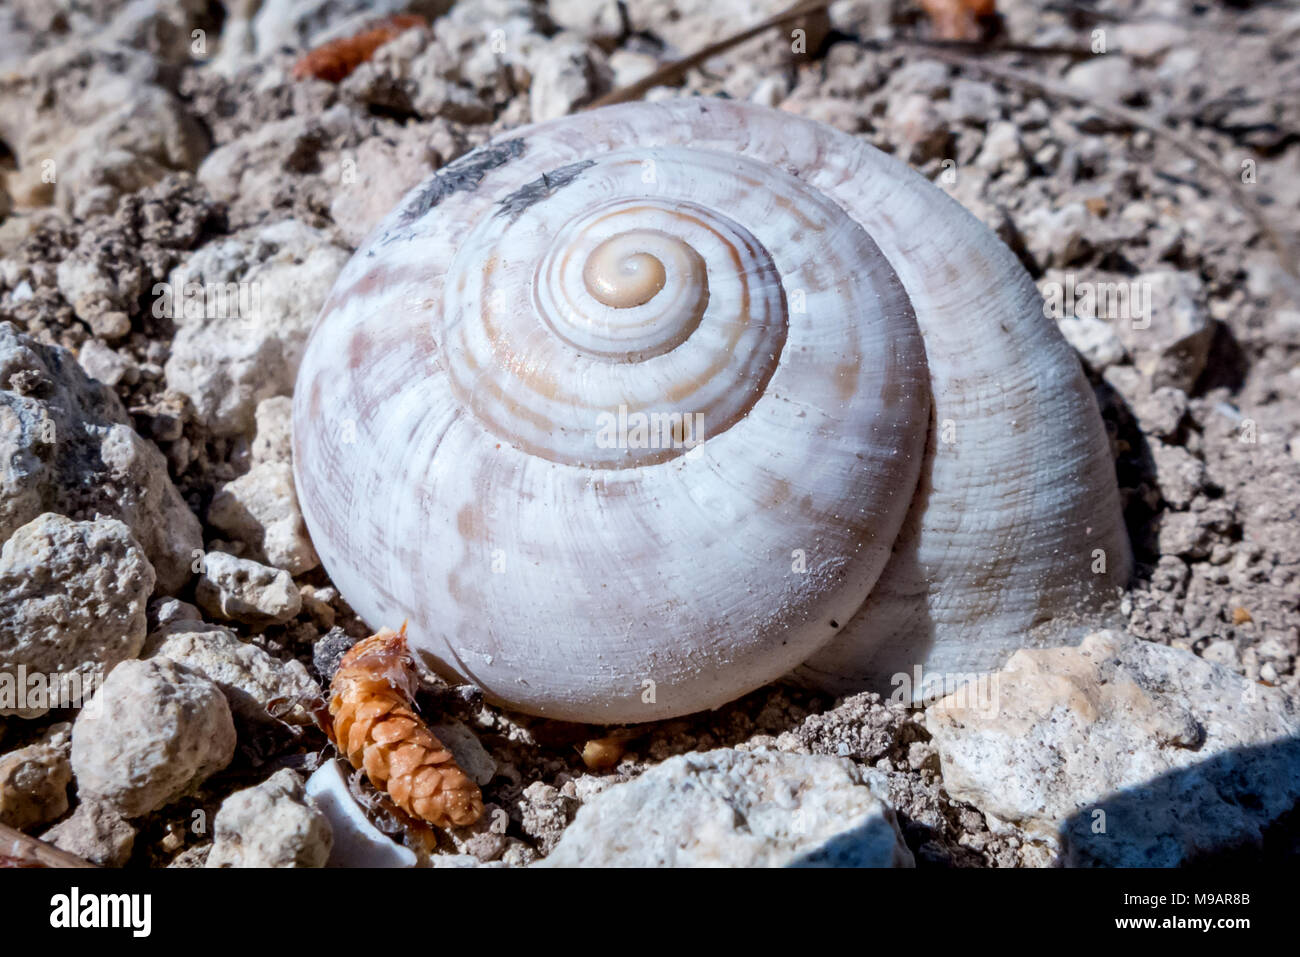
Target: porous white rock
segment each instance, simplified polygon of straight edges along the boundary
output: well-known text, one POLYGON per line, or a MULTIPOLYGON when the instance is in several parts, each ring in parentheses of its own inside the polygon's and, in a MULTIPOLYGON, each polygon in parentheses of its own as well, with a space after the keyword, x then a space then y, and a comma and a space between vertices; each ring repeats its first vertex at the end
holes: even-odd
POLYGON ((619 0, 552 0, 547 6, 547 14, 561 28, 579 33, 602 45, 615 43, 624 31, 624 17, 619 0))
POLYGON ((977 165, 990 169, 998 169, 1006 166, 1022 156, 1024 152, 1023 144, 1016 124, 1006 121, 998 121, 990 125, 980 151, 975 160, 977 165))
POLYGON ((1206 364, 1213 335, 1213 328, 1205 303, 1203 284, 1196 273, 1162 270, 1140 274, 1132 283, 1142 293, 1144 310, 1149 301, 1149 315, 1137 315, 1132 320, 1116 323, 1116 330, 1134 359, 1134 363, 1151 381, 1155 388, 1169 386, 1189 392, 1206 364))
POLYGON ((231 538, 249 546, 249 557, 297 575, 319 566, 319 559, 311 543, 296 496, 292 467, 289 463, 268 462, 256 465, 244 475, 222 486, 213 498, 208 513, 208 522, 231 538))
POLYGON ((1065 74, 1065 80, 1068 84, 1103 100, 1121 103, 1142 92, 1143 84, 1130 62, 1122 56, 1095 56, 1071 67, 1065 74))
POLYGON ((115 392, 87 376, 69 351, 37 342, 7 323, 0 323, 0 539, 8 538, 17 528, 48 511, 88 520, 97 514, 122 520, 145 551, 157 575, 158 589, 169 594, 180 588, 191 576, 191 564, 202 542, 200 524, 170 480, 166 461, 157 447, 137 434, 115 392))
POLYGON ((60 723, 51 727, 38 741, 0 756, 0 823, 24 831, 60 817, 68 808, 67 788, 72 776, 68 755, 70 744, 70 724, 60 723))
POLYGON ((131 328, 129 317, 114 305, 131 297, 133 279, 121 272, 105 267, 92 259, 74 252, 60 262, 55 273, 59 291, 72 306, 77 317, 88 323, 97 336, 107 340, 119 339, 129 333, 131 328))
POLYGON ((675 756, 633 780, 607 788, 582 806, 551 854, 536 867, 592 866, 671 867, 716 866, 828 866, 887 867, 912 866, 913 857, 902 841, 894 812, 858 767, 845 759, 825 756, 723 749, 675 756))
POLYGON ((151 602, 148 611, 150 628, 160 628, 171 623, 183 621, 202 622, 202 616, 200 611, 196 606, 176 598, 163 598, 151 602))
POLYGON ((130 819, 157 810, 189 792, 233 759, 236 737, 230 709, 222 692, 213 682, 165 658, 126 661, 116 667, 73 725, 71 759, 79 795, 108 802, 130 819))
MULTIPOLYGON (((267 210, 291 204, 300 198, 320 207, 329 206, 342 182, 341 171, 331 172, 329 158, 323 153, 327 145, 345 148, 375 134, 375 123, 341 103, 323 110, 323 101, 313 97, 310 83, 295 88, 308 100, 302 111, 288 118, 259 125, 233 140, 212 150, 199 168, 195 176, 213 198, 228 205, 228 217, 233 224, 264 222, 267 210), (321 175, 285 175, 317 172, 321 175)), ((255 227, 242 235, 254 235, 260 227, 255 227)), ((208 244, 205 250, 224 244, 208 244)))
POLYGON ((594 97, 598 89, 608 84, 611 74, 603 57, 587 45, 561 39, 553 42, 537 51, 532 65, 533 73, 529 91, 529 102, 532 121, 540 122, 565 116, 594 97))
POLYGON ((930 707, 925 720, 939 751, 945 790, 953 797, 1036 835, 1070 865, 1175 866, 1218 851, 1259 842, 1263 829, 1292 808, 1300 794, 1300 716, 1282 690, 1264 686, 1184 650, 1143 641, 1116 631, 1089 635, 1079 647, 1018 651, 979 694, 958 692, 930 707))
POLYGON ((1123 53, 1132 57, 1143 58, 1155 57, 1170 49, 1182 46, 1186 43, 1187 29, 1172 22, 1156 20, 1146 22, 1124 23, 1116 25, 1118 46, 1123 53))
POLYGON ((524 67, 523 79, 528 75, 526 68, 536 50, 548 42, 545 34, 552 32, 545 9, 527 0, 488 0, 475 4, 456 3, 436 24, 434 32, 438 42, 446 51, 446 59, 460 66, 454 71, 477 88, 491 88, 502 75, 501 65, 515 71, 524 67))
POLYGON ((295 659, 282 662, 255 645, 241 641, 230 629, 197 621, 181 620, 162 626, 148 636, 144 650, 144 656, 166 658, 214 682, 225 695, 233 714, 251 722, 265 722, 273 717, 291 724, 304 725, 312 723, 312 712, 319 704, 323 693, 303 664, 295 659))
POLYGON ((209 868, 234 867, 270 867, 274 868, 323 867, 331 853, 332 831, 329 819, 314 803, 304 790, 302 779, 292 769, 282 769, 260 784, 234 793, 223 802, 213 822, 214 843, 205 865, 209 868))
POLYGON ((383 834, 372 824, 351 794, 343 765, 337 760, 328 760, 307 780, 306 793, 329 819, 333 841, 326 867, 345 867, 414 868, 417 864, 416 855, 409 849, 398 844, 383 834))
POLYGON ((139 379, 139 369, 134 360, 129 354, 112 349, 105 345, 98 339, 88 339, 82 346, 78 355, 78 359, 82 367, 90 377, 110 387, 125 381, 129 383, 139 379))
POLYGON ((292 463, 292 398, 288 396, 276 396, 260 401, 255 410, 256 434, 250 450, 250 459, 254 465, 266 463, 292 463))
POLYGON ((345 151, 339 158, 338 187, 330 206, 331 217, 347 241, 358 246, 369 233, 398 203, 406 193, 417 185, 436 168, 438 158, 429 145, 430 135, 436 124, 409 124, 390 136, 366 138, 354 151, 345 151))
POLYGON ((892 138, 901 145, 900 153, 905 160, 912 163, 921 163, 945 154, 951 139, 951 132, 946 119, 935 106, 930 97, 919 93, 895 97, 890 104, 888 120, 892 138))
POLYGON ((1186 509, 1204 486, 1206 478, 1205 463, 1180 446, 1168 444, 1152 437, 1147 443, 1155 466, 1156 480, 1163 498, 1175 509, 1186 509))
POLYGON ((160 178, 169 170, 193 170, 211 145, 205 131, 169 87, 172 72, 147 52, 103 42, 74 41, 58 44, 24 61, 19 68, 0 77, 0 137, 14 149, 19 169, 9 177, 9 190, 21 205, 40 205, 56 200, 64 210, 81 217, 112 210, 122 193, 160 178))
POLYGON ((221 552, 212 552, 205 555, 202 574, 196 587, 196 601, 207 613, 215 617, 255 624, 287 620, 297 615, 301 608, 301 596, 288 572, 221 552))
MULTIPOLYGON (((286 154, 298 143, 314 134, 336 135, 346 122, 344 108, 336 107, 317 117, 294 116, 264 124, 212 150, 198 169, 196 177, 214 199, 228 203, 239 203, 242 194, 247 194, 255 201, 264 200, 274 195, 274 179, 283 175, 286 154)), ((237 248, 241 244, 228 242, 207 244, 210 249, 222 247, 237 248)))
POLYGON ((41 839, 67 852, 104 867, 120 867, 126 864, 131 855, 137 830, 119 811, 106 802, 82 796, 73 813, 42 834, 41 839))
POLYGON ((47 512, 18 529, 0 548, 0 713, 34 718, 54 707, 79 707, 114 665, 138 654, 146 636, 148 599, 155 583, 155 575, 142 549, 122 522, 103 518, 81 523, 47 512), (46 679, 33 684, 30 677, 38 675, 46 679))
POLYGON ((952 120, 974 124, 982 124, 997 116, 1000 98, 996 89, 988 83, 964 78, 957 78, 952 81, 947 112, 952 120))
POLYGON ((787 78, 781 75, 769 75, 762 77, 754 87, 749 97, 751 101, 757 104, 771 108, 778 108, 783 100, 790 94, 790 84, 787 78))
POLYGON ((1089 248, 1089 237, 1096 225, 1096 220, 1082 203, 1070 203, 1057 210, 1037 205, 1025 215, 1020 225, 1027 247, 1040 265, 1067 265, 1083 256, 1089 248))
POLYGON ((1115 332, 1106 321, 1095 317, 1066 316, 1058 320, 1058 326, 1068 342, 1080 355, 1090 368, 1099 372, 1125 359, 1124 346, 1115 332))
POLYGON ((1176 433, 1189 405, 1188 396, 1183 390, 1167 386, 1152 390, 1149 394, 1140 393, 1133 398, 1129 405, 1141 432, 1163 438, 1171 437, 1176 433))
MULTIPOLYGON (((216 435, 246 434, 252 430, 256 407, 262 399, 291 393, 308 332, 349 254, 325 233, 297 221, 285 220, 206 245, 173 271, 170 278, 177 331, 165 369, 168 387, 190 398, 197 418, 216 435), (207 291, 218 288, 233 289, 235 296, 225 296, 223 308, 207 308, 207 291), (186 289, 202 290, 201 303, 196 303, 186 289)), ((213 307, 222 302, 213 296, 213 307)))

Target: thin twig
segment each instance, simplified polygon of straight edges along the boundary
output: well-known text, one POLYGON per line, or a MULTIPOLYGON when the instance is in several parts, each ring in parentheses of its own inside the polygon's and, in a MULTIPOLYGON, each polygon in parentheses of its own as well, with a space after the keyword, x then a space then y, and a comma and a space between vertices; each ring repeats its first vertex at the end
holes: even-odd
POLYGON ((612 91, 587 105, 585 110, 639 99, 650 89, 656 86, 672 83, 688 70, 698 65, 706 60, 777 26, 824 10, 830 6, 830 0, 804 0, 756 25, 703 48, 695 53, 681 59, 667 63, 640 80, 612 91))
MULTIPOLYGON (((1012 68, 990 64, 973 57, 1004 53, 1085 58, 1094 55, 1090 49, 1065 46, 1040 46, 1020 44, 895 38, 888 40, 859 40, 866 49, 913 48, 926 50, 927 55, 958 68, 984 74, 989 78, 1033 89, 1042 94, 1088 106, 1132 128, 1145 129, 1191 157, 1207 173, 1228 188, 1234 200, 1275 249, 1282 267, 1293 279, 1300 279, 1300 261, 1292 244, 1275 229, 1254 197, 1245 190, 1243 184, 1222 169, 1217 158, 1199 143, 1172 130, 1143 113, 1077 90, 1065 84, 1012 68)), ((618 88, 589 104, 587 109, 640 99, 650 88, 678 81, 684 73, 711 58, 766 31, 828 8, 828 0, 805 0, 764 21, 673 62, 665 64, 637 82, 618 88)))
POLYGON ((1034 75, 1012 68, 969 59, 941 51, 932 51, 935 58, 954 66, 981 74, 991 79, 1012 83, 1054 97, 1092 108, 1127 126, 1147 130, 1189 156, 1202 168, 1203 172, 1217 180, 1228 189, 1236 203, 1251 219, 1276 251, 1281 267, 1292 277, 1300 280, 1300 270, 1295 249, 1274 227, 1258 202, 1238 179, 1223 169, 1218 158, 1200 143, 1173 130, 1141 112, 1070 87, 1063 83, 1034 75))
MULTIPOLYGON (((614 90, 590 103, 583 109, 590 109, 639 99, 651 88, 678 82, 685 72, 718 55, 766 31, 821 11, 831 4, 825 0, 805 0, 754 26, 725 38, 683 58, 666 63, 638 81, 614 90)), ((1007 53, 1026 55, 1057 56, 1085 59, 1094 55, 1092 50, 1086 47, 969 41, 920 38, 894 38, 889 40, 861 39, 858 44, 867 49, 880 50, 895 47, 956 51, 976 55, 1007 53)))
POLYGON ((92 868, 96 866, 81 858, 6 825, 0 823, 0 868, 92 868))

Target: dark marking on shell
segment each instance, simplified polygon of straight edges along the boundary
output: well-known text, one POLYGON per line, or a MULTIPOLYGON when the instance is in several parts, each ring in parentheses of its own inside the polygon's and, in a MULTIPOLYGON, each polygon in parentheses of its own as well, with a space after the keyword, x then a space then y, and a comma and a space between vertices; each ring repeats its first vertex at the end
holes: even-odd
POLYGON ((483 178, 487 173, 523 155, 527 147, 523 139, 513 139, 474 150, 446 166, 435 174, 421 189, 403 212, 398 222, 399 228, 408 226, 422 217, 453 193, 476 189, 483 178))
POLYGON ((513 221, 524 211, 536 203, 551 196, 560 189, 572 183, 586 169, 596 164, 593 159, 574 163, 552 170, 505 197, 499 204, 496 216, 507 216, 513 221))

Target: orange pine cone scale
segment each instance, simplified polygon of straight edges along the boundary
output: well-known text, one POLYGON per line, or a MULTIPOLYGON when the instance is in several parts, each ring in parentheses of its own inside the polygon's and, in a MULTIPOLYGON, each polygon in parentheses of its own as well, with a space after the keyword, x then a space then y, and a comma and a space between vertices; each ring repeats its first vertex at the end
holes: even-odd
POLYGON ((333 723, 333 740, 355 769, 362 768, 373 785, 384 792, 407 814, 441 828, 473 824, 484 813, 480 790, 457 765, 451 752, 445 748, 414 710, 415 675, 406 645, 405 624, 399 633, 387 628, 357 644, 345 654, 332 682, 329 708, 333 723))

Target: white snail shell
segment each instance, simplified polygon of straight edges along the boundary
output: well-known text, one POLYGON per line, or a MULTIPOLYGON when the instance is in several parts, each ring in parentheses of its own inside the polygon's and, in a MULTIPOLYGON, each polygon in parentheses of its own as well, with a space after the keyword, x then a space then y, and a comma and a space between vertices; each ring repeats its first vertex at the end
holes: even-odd
POLYGON ((1020 264, 992 234, 938 189, 875 149, 822 125, 744 103, 702 99, 611 107, 514 132, 444 168, 406 197, 344 269, 311 337, 300 371, 294 407, 297 490, 315 545, 344 598, 374 627, 409 620, 410 643, 432 665, 480 684, 491 699, 525 712, 598 723, 645 721, 718 706, 793 670, 836 690, 882 687, 894 671, 965 672, 995 667, 1040 621, 1098 607, 1127 578, 1130 560, 1107 443, 1089 386, 1020 264))

